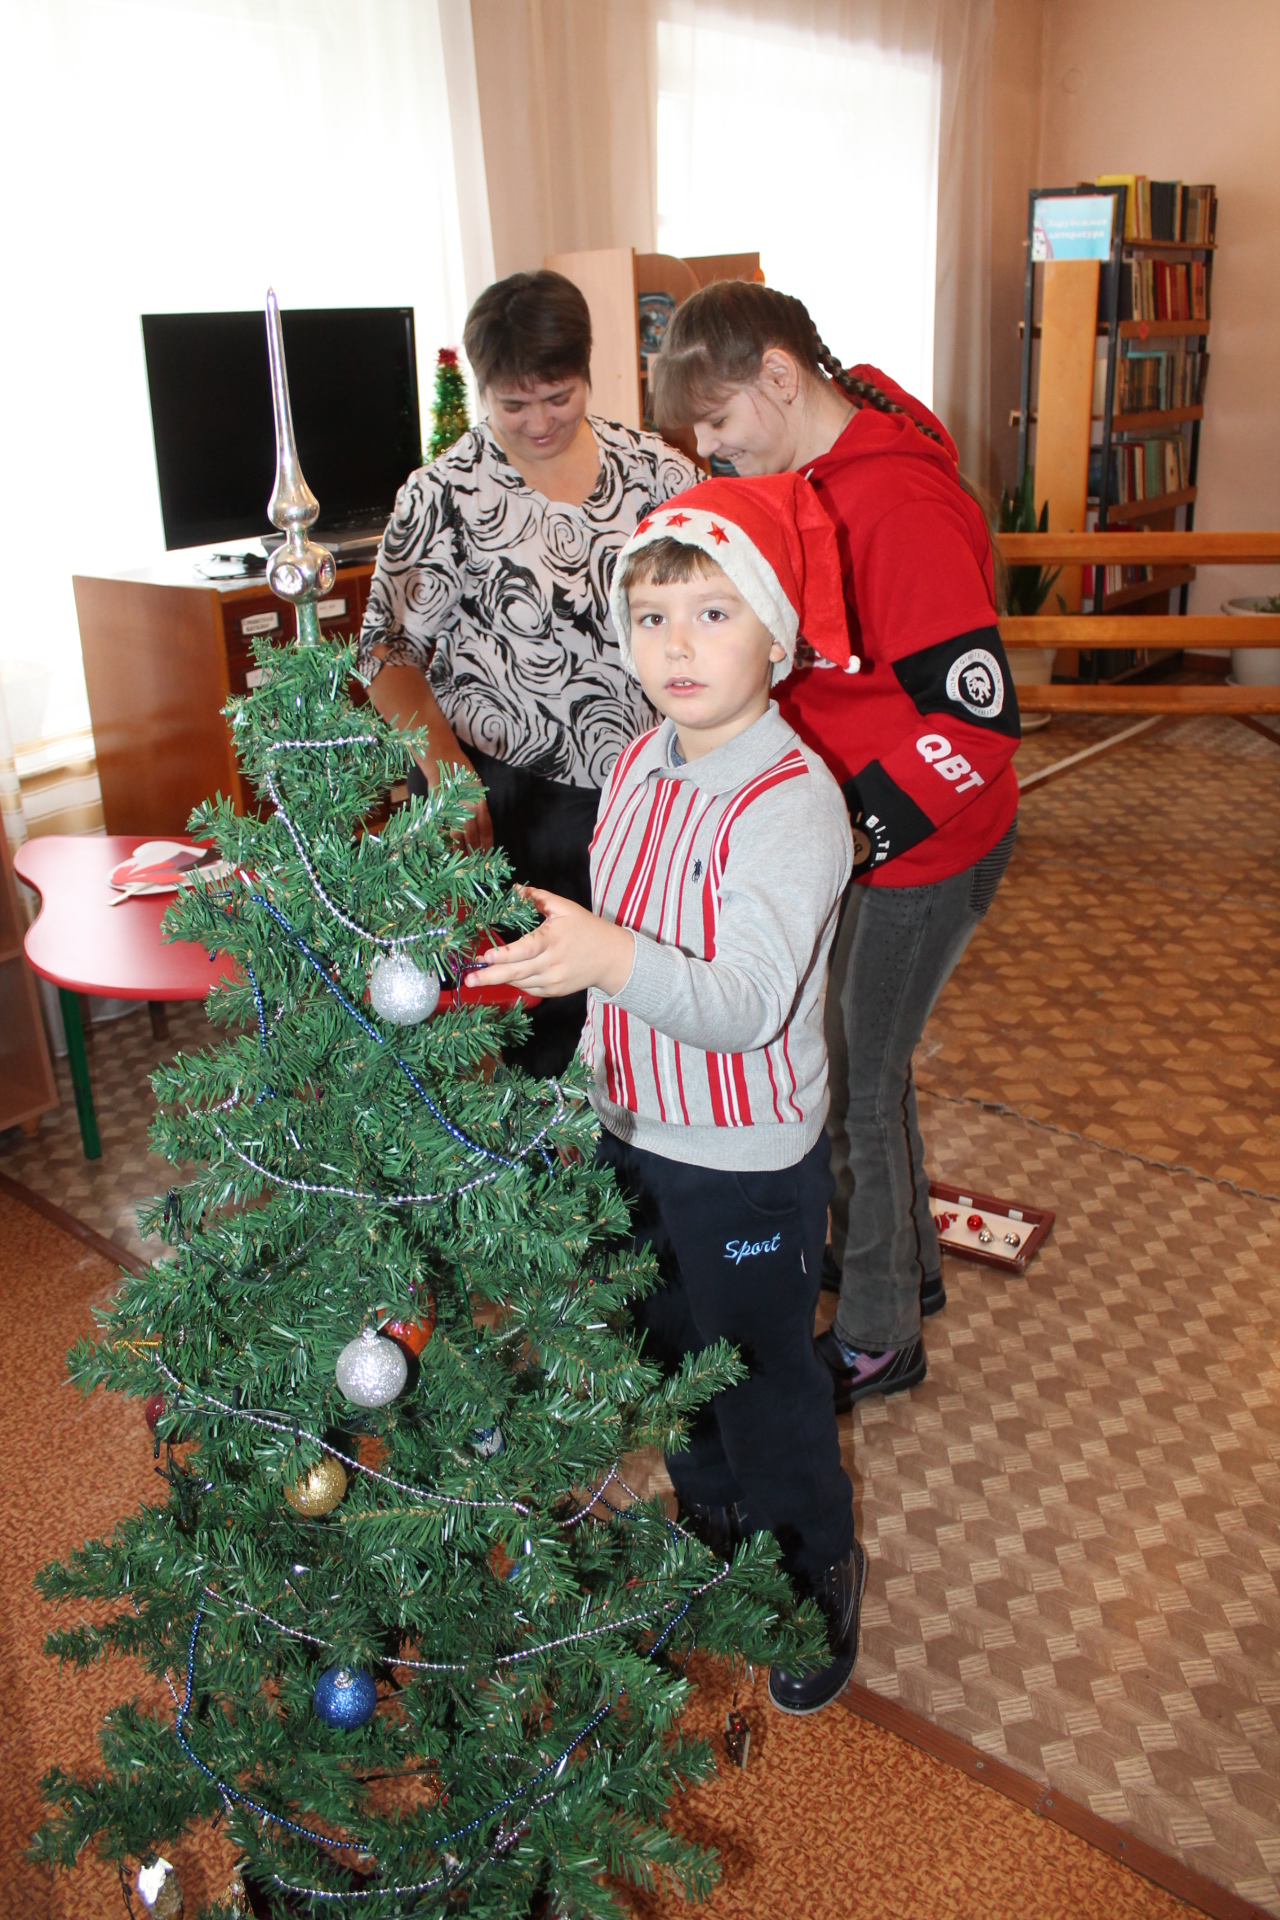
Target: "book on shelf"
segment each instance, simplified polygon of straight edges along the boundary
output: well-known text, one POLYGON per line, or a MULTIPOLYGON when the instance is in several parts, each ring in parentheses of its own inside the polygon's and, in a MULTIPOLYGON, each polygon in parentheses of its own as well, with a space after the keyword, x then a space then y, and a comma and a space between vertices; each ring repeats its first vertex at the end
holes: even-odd
MULTIPOLYGON (((1104 595, 1108 597, 1132 587, 1152 581, 1155 577, 1153 568, 1148 565, 1111 565, 1102 570, 1105 576, 1104 595)), ((1092 611, 1096 609, 1092 595, 1086 595, 1092 611)), ((1096 574, 1097 569, 1090 570, 1096 574)))
POLYGON ((1177 321, 1208 320, 1208 278, 1203 261, 1176 262, 1140 257, 1121 262, 1118 316, 1121 320, 1177 321))
MULTIPOLYGON (((1113 444, 1110 451, 1110 483, 1107 497, 1111 505, 1123 505, 1156 498, 1184 490, 1189 486, 1187 445, 1180 431, 1169 435, 1113 444)), ((1094 447, 1090 455, 1088 484, 1090 497, 1096 500, 1101 496, 1101 448, 1094 447)))
POLYGON ((1126 241, 1160 241, 1198 245, 1212 244, 1215 238, 1217 201, 1216 188, 1211 184, 1191 185, 1178 181, 1156 181, 1139 174, 1110 174, 1096 177, 1097 186, 1123 186, 1127 189, 1124 234, 1126 241))
POLYGON ((1208 352, 1189 350, 1182 341, 1170 349, 1130 348, 1117 362, 1114 402, 1114 415, 1202 406, 1209 359, 1208 352))

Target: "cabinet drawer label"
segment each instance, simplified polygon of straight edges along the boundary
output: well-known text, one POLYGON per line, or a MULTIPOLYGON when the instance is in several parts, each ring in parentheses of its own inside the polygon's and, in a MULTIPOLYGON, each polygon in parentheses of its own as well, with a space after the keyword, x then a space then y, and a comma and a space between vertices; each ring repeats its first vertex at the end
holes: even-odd
POLYGON ((337 597, 319 601, 317 605, 317 617, 322 620, 346 616, 347 608, 346 598, 337 597))
POLYGON ((246 636, 254 636, 276 631, 280 623, 279 611, 271 610, 243 618, 240 623, 242 634, 246 636))

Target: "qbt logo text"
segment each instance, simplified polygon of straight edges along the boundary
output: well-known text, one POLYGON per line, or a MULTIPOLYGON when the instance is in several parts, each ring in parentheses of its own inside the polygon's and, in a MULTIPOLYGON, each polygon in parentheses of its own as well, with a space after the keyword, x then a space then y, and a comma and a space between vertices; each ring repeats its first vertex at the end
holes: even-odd
POLYGON ((956 792, 961 793, 984 784, 981 777, 962 754, 952 752, 951 743, 942 735, 934 733, 921 736, 916 743, 917 750, 942 778, 956 784, 956 792))
POLYGON ((745 1259, 769 1253, 777 1252, 780 1248, 782 1236, 779 1231, 771 1239, 758 1242, 742 1241, 734 1239, 726 1242, 724 1257, 736 1265, 745 1259))

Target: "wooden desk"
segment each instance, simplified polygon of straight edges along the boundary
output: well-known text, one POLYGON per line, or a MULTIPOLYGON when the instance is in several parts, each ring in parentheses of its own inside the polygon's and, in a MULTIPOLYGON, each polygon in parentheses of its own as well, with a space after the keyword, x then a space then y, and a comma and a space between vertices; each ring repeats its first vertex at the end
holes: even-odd
MULTIPOLYGON (((202 550, 173 553, 153 568, 130 574, 74 577, 73 581, 107 834, 145 838, 183 836, 193 806, 221 792, 241 812, 248 808, 222 707, 230 696, 247 692, 253 636, 265 632, 283 640, 295 637, 294 611, 271 592, 264 579, 209 582, 194 571, 202 550)), ((338 639, 359 633, 373 568, 367 564, 340 569, 333 591, 319 606, 322 630, 338 639)))

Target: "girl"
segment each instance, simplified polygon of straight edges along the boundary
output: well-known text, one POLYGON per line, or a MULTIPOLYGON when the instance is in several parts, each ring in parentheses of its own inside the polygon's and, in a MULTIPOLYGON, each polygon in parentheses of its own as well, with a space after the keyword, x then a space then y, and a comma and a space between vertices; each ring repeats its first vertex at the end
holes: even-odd
POLYGON ((800 301, 762 285, 721 281, 701 290, 677 309, 650 373, 656 416, 664 428, 693 427, 700 455, 729 462, 740 476, 798 470, 811 481, 836 529, 853 652, 849 670, 835 668, 802 645, 778 696, 784 716, 842 783, 854 830, 855 870, 833 955, 826 1016, 831 1082, 830 1136, 836 1186, 828 1278, 841 1294, 833 1328, 818 1341, 841 1411, 868 1394, 908 1389, 926 1375, 920 1317, 946 1304, 912 1078, 912 1056, 934 1002, 989 905, 1011 855, 1016 832, 1017 786, 1011 763, 1021 733, 1017 705, 996 621, 992 547, 986 519, 959 477, 956 447, 936 416, 873 367, 841 368, 800 301))

